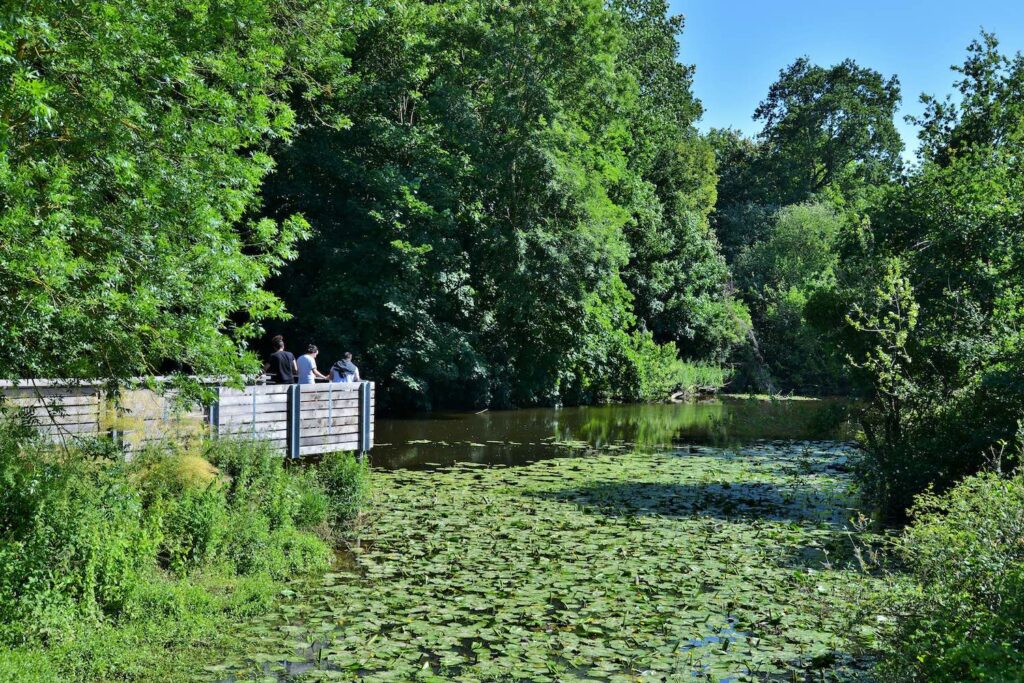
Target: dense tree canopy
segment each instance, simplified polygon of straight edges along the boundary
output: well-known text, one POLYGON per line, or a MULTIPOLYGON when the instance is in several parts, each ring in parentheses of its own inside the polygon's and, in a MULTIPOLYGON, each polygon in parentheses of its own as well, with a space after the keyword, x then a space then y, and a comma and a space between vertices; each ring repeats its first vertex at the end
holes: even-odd
POLYGON ((840 286, 834 293, 822 293, 815 307, 821 312, 821 327, 836 328, 846 322, 847 333, 838 337, 842 353, 850 355, 862 372, 878 399, 865 423, 879 466, 874 484, 880 497, 897 513, 909 504, 911 496, 933 481, 945 486, 984 465, 986 450, 1018 438, 1024 403, 1022 340, 1024 237, 1020 218, 1024 215, 1024 129, 1008 122, 1007 112, 1021 111, 1024 72, 1020 55, 1011 60, 1000 54, 996 40, 987 34, 971 45, 967 61, 958 71, 967 76, 959 83, 963 104, 932 106, 922 119, 922 164, 904 183, 892 185, 868 210, 868 219, 842 240, 840 286))
POLYGON ((832 287, 839 225, 852 221, 900 174, 902 142, 893 122, 900 95, 898 80, 847 60, 826 69, 801 58, 782 71, 754 115, 764 126, 758 137, 752 141, 731 130, 714 131, 710 137, 720 170, 717 203, 712 221, 736 277, 739 292, 749 307, 753 324, 747 348, 736 357, 742 370, 736 381, 759 390, 833 393, 849 389, 842 360, 831 356, 822 345, 824 332, 810 329, 803 309, 816 291, 832 287))
POLYGON ((357 35, 350 56, 354 85, 343 97, 354 124, 341 130, 310 121, 294 145, 282 151, 282 168, 267 187, 268 207, 277 218, 299 210, 317 231, 294 265, 275 284, 296 316, 291 337, 314 340, 338 353, 345 347, 361 352, 386 392, 400 405, 444 403, 499 405, 588 400, 601 396, 638 397, 656 389, 643 379, 676 355, 672 347, 657 348, 647 328, 663 343, 682 342, 690 358, 720 357, 735 337, 735 307, 726 288, 727 271, 705 219, 715 196, 711 153, 691 125, 700 110, 689 89, 689 70, 675 62, 678 20, 666 17, 663 2, 624 2, 611 11, 600 2, 519 2, 485 5, 454 0, 441 3, 405 3, 388 6, 357 35))
POLYGON ((274 0, 183 4, 164 0, 114 1, 101 3, 25 2, 14 12, 8 7, 0 25, 0 78, 6 85, 0 95, 0 312, 0 375, 13 378, 68 377, 115 379, 181 367, 198 373, 230 373, 253 368, 251 356, 240 352, 263 318, 284 314, 280 300, 261 286, 268 276, 294 255, 293 244, 305 231, 303 220, 286 216, 280 221, 254 218, 249 211, 258 203, 261 181, 273 166, 267 145, 291 135, 295 118, 285 99, 294 49, 284 25, 301 21, 309 6, 274 0))

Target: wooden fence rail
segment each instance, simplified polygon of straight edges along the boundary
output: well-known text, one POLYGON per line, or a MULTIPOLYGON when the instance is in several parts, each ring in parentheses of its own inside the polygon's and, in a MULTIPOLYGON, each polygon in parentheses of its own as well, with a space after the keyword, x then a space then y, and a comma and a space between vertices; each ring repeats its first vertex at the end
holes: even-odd
POLYGON ((255 385, 239 389, 216 387, 216 399, 212 404, 185 411, 174 408, 173 397, 146 390, 123 391, 117 406, 104 396, 98 387, 84 383, 72 384, 44 380, 18 384, 0 380, 0 404, 8 410, 15 410, 32 420, 42 434, 59 440, 110 434, 130 453, 140 450, 150 443, 163 440, 187 441, 207 437, 237 437, 267 440, 283 453, 293 458, 336 451, 368 452, 373 446, 374 420, 374 384, 370 382, 303 385, 255 385))

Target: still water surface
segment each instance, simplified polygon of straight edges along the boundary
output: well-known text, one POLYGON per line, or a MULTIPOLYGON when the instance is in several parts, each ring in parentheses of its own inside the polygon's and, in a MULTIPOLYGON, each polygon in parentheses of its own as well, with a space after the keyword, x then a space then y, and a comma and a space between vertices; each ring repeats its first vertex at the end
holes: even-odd
POLYGON ((670 448, 685 445, 732 447, 763 441, 836 439, 848 436, 846 421, 849 403, 841 400, 763 400, 740 398, 724 398, 700 403, 590 406, 557 409, 543 408, 474 413, 437 413, 421 417, 377 420, 371 465, 385 469, 434 467, 469 461, 484 464, 516 465, 551 457, 574 455, 587 448, 602 450, 624 444, 633 450, 670 448))

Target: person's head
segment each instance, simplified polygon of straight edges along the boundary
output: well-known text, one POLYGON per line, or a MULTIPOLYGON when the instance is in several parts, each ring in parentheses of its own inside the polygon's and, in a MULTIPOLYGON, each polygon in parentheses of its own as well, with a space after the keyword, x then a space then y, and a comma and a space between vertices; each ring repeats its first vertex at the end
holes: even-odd
POLYGON ((279 351, 284 349, 285 345, 284 340, 282 335, 277 335, 272 338, 272 344, 275 351, 279 351))
POLYGON ((347 361, 351 361, 354 355, 350 352, 345 352, 343 355, 343 359, 347 361))
POLYGON ((316 356, 318 353, 318 348, 315 344, 310 344, 307 348, 307 354, 312 356, 316 356))

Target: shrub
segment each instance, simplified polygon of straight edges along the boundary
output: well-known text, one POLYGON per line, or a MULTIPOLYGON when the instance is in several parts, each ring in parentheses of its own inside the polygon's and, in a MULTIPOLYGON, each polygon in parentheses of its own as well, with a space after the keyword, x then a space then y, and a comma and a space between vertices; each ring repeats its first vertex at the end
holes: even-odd
POLYGON ((160 511, 159 516, 162 531, 161 558, 165 566, 182 575, 207 564, 217 553, 226 534, 227 503, 222 490, 212 486, 202 490, 187 490, 176 498, 160 498, 153 508, 160 511))
POLYGON ((885 638, 886 656, 881 668, 884 678, 894 681, 962 682, 967 681, 1024 681, 1024 473, 1005 478, 989 472, 971 477, 941 496, 929 492, 920 496, 912 509, 913 522, 900 539, 898 547, 912 581, 898 584, 886 600, 896 619, 895 629, 885 638))
POLYGON ((0 649, 0 683, 64 683, 65 679, 57 674, 52 665, 48 656, 44 652, 17 649, 11 650, 0 649))
POLYGON ((332 522, 339 525, 353 520, 368 499, 370 488, 369 469, 366 463, 360 461, 350 453, 343 452, 325 454, 317 468, 318 477, 330 501, 330 513, 332 522))
POLYGON ((317 470, 313 468, 293 471, 290 483, 296 492, 297 498, 294 513, 294 521, 297 528, 323 531, 329 520, 330 515, 331 499, 321 483, 317 470))
POLYGON ((159 532, 144 513, 140 493, 130 485, 122 465, 97 458, 92 450, 63 451, 17 436, 0 426, 0 467, 6 486, 0 524, 5 542, 0 543, 0 617, 6 621, 33 615, 33 627, 44 628, 46 615, 64 610, 86 613, 119 612, 142 572, 152 564, 159 538, 159 532))

